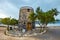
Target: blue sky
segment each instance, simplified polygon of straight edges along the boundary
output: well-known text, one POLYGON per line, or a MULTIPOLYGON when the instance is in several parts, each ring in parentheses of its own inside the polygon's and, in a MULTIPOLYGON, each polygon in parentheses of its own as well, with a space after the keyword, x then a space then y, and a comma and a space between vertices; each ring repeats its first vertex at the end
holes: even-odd
MULTIPOLYGON (((60 0, 0 0, 0 18, 10 17, 10 15, 13 19, 14 18, 18 19, 19 15, 19 11, 22 6, 29 6, 33 8, 34 8, 35 11, 37 7, 40 6, 43 11, 45 11, 49 10, 53 8, 57 8, 58 11, 60 11, 60 0)), ((54 18, 59 19, 60 19, 59 16, 60 18, 60 14, 56 17, 54 18)))

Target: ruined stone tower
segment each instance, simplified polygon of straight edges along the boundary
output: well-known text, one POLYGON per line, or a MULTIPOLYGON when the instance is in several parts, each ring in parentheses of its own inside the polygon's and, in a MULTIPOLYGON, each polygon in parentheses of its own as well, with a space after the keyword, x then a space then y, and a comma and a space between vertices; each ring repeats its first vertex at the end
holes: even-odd
POLYGON ((33 11, 34 11, 32 7, 26 6, 22 7, 21 6, 19 13, 19 28, 25 29, 29 28, 28 29, 32 27, 31 24, 33 23, 31 23, 29 18, 28 18, 30 13, 33 11))

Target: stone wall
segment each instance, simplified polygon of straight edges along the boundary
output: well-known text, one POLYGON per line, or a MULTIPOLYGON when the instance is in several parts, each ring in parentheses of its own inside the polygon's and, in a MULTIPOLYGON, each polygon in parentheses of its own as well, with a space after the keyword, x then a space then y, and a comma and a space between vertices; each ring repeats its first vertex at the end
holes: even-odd
POLYGON ((26 6, 22 7, 21 6, 19 13, 19 27, 22 28, 26 28, 27 23, 30 22, 30 19, 28 18, 30 13, 33 11, 34 11, 32 7, 26 6))

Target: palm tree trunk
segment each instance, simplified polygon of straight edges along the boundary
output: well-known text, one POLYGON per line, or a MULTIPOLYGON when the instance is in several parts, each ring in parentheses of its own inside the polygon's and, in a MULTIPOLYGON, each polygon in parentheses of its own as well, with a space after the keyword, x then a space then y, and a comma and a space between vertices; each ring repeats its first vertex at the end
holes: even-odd
POLYGON ((9 25, 7 25, 7 29, 9 32, 9 25))
POLYGON ((35 29, 35 21, 33 21, 32 24, 32 29, 35 29))
POLYGON ((46 27, 47 29, 47 24, 43 24, 43 30, 47 30, 46 27))

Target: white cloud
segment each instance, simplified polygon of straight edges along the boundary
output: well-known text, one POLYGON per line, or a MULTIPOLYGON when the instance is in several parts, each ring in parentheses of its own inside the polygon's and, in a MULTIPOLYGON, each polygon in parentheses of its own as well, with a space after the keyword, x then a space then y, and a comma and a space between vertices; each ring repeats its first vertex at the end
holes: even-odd
POLYGON ((18 8, 12 4, 8 2, 5 2, 0 4, 0 8, 7 10, 9 9, 12 10, 17 10, 18 8))
POLYGON ((0 18, 3 18, 8 17, 5 12, 3 12, 0 8, 0 18))
MULTIPOLYGON (((57 2, 58 0, 19 0, 19 2, 17 2, 17 4, 14 2, 13 3, 7 0, 2 1, 4 0, 0 1, 0 9, 2 9, 2 11, 0 11, 0 14, 1 16, 0 17, 6 17, 8 15, 8 16, 12 16, 13 18, 18 18, 18 15, 19 15, 19 10, 20 8, 17 8, 18 6, 15 6, 15 5, 19 5, 19 7, 22 7, 22 6, 30 6, 33 7, 35 10, 39 5, 42 9, 47 10, 53 7, 55 7, 58 8, 59 11, 60 11, 60 6, 57 7, 57 6, 55 6, 57 3, 54 2, 57 2), (20 2, 20 4, 19 3, 20 2)), ((60 17, 60 15, 55 18, 59 18, 60 17)), ((11 0, 12 1, 12 0, 11 0)), ((17 1, 18 1, 18 0, 17 1)))
POLYGON ((9 18, 10 16, 14 18, 17 18, 18 14, 18 8, 9 2, 5 1, 7 2, 1 3, 0 4, 0 9, 2 9, 2 12, 0 12, 0 15, 3 15, 1 16, 0 17, 6 17, 8 14, 9 18))

